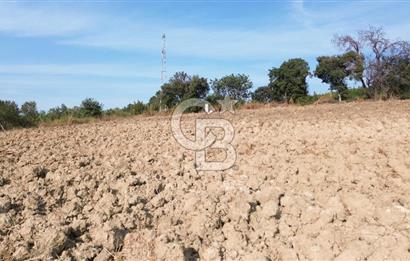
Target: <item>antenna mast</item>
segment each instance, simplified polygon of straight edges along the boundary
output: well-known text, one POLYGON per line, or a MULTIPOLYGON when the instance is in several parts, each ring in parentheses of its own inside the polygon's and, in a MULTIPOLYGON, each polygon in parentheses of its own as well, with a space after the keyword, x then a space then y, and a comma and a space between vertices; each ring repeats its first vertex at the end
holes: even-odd
POLYGON ((166 79, 166 37, 165 32, 162 36, 162 42, 161 59, 161 85, 164 84, 164 83, 166 79))
MULTIPOLYGON (((161 86, 165 83, 166 77, 166 36, 164 32, 162 35, 162 42, 161 59, 161 86)), ((159 111, 162 111, 162 98, 160 95, 160 106, 159 111)))

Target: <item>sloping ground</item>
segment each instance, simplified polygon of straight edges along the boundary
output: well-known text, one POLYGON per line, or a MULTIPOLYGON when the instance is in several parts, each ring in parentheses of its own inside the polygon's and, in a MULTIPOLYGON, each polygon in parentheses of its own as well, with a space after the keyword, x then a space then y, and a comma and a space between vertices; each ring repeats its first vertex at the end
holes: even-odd
MULTIPOLYGON (((0 134, 0 260, 35 258, 41 259, 80 260, 225 260, 326 260, 331 259, 410 260, 410 102, 395 101, 277 108, 240 111, 229 117, 237 131, 234 142, 237 152, 237 164, 227 171, 197 172, 194 168, 193 153, 181 147, 172 137, 168 117, 137 118, 73 126, 12 131, 0 134)), ((194 115, 189 115, 186 122, 192 126, 194 115)))

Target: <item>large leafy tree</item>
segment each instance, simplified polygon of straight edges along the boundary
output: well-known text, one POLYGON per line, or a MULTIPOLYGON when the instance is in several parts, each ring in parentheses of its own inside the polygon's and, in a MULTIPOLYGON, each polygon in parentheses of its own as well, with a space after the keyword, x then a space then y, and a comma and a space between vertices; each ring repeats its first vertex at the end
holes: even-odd
POLYGON ((354 52, 350 51, 342 55, 334 56, 322 56, 317 58, 318 64, 315 71, 315 76, 321 79, 325 83, 329 84, 332 91, 336 91, 338 95, 340 101, 346 97, 348 88, 346 81, 348 80, 353 80, 360 81, 363 76, 363 60, 361 56, 354 52))
POLYGON ((223 77, 220 79, 216 79, 212 81, 212 88, 215 95, 219 97, 229 97, 236 100, 240 101, 244 101, 250 97, 250 89, 252 88, 253 84, 247 75, 243 74, 238 74, 236 75, 232 74, 223 77))
POLYGON ((157 92, 155 96, 151 98, 149 103, 152 108, 157 109, 161 106, 171 108, 175 106, 182 101, 186 99, 193 98, 198 98, 202 99, 205 98, 209 91, 209 85, 207 79, 196 75, 191 76, 184 72, 177 72, 169 81, 161 86, 161 90, 157 92))
POLYGON ((278 68, 272 68, 269 72, 269 86, 272 90, 273 97, 275 100, 288 102, 291 100, 295 100, 308 94, 308 85, 305 78, 309 75, 309 65, 305 60, 298 58, 295 59, 291 59, 285 62, 278 68))

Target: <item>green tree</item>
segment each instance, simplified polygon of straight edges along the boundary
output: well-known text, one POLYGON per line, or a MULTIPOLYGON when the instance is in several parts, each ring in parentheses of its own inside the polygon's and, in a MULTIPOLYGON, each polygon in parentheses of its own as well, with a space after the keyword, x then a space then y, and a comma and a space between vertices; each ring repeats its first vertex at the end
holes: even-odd
POLYGON ((161 86, 161 90, 158 92, 150 99, 149 106, 152 109, 159 109, 161 106, 171 108, 175 106, 184 100, 191 98, 198 98, 202 99, 205 98, 209 91, 209 85, 207 79, 196 75, 191 76, 184 72, 177 72, 169 81, 161 86))
POLYGON ((340 101, 346 98, 348 94, 348 89, 346 81, 349 80, 361 81, 363 74, 363 70, 364 70, 362 57, 356 53, 351 51, 342 55, 334 56, 322 56, 317 58, 318 64, 314 73, 316 77, 320 78, 323 82, 329 84, 332 91, 336 91, 338 95, 340 101))
POLYGON ((32 101, 28 101, 30 102, 25 102, 21 107, 22 121, 24 126, 32 126, 36 124, 38 122, 39 118, 39 114, 37 110, 37 107, 36 102, 32 101))
POLYGON ((184 97, 184 99, 191 98, 195 98, 204 99, 207 95, 210 89, 209 84, 206 78, 200 77, 196 75, 193 75, 191 79, 190 83, 188 87, 188 92, 184 97))
POLYGON ((285 62, 278 68, 272 68, 269 72, 269 86, 272 90, 274 99, 280 101, 284 101, 289 102, 292 98, 292 100, 296 100, 300 97, 306 96, 308 93, 308 85, 305 78, 309 75, 309 65, 305 60, 298 58, 295 59, 291 59, 285 62))
POLYGON ((79 111, 80 117, 98 117, 102 116, 102 109, 103 105, 97 101, 92 98, 85 98, 87 99, 83 100, 80 106, 79 111))
POLYGON ((217 96, 222 97, 229 97, 236 100, 240 101, 244 101, 250 97, 250 89, 252 88, 253 84, 247 75, 243 74, 238 74, 236 75, 232 74, 223 77, 220 79, 216 79, 211 82, 213 91, 217 96))
POLYGON ((20 123, 19 109, 17 105, 14 101, 8 101, 0 100, 0 123, 2 127, 0 127, 0 128, 9 129, 15 127, 20 126, 21 122, 20 123))
POLYGON ((410 98, 410 57, 406 58, 402 57, 395 57, 391 64, 391 69, 387 75, 386 83, 390 86, 390 95, 399 96, 402 98, 410 98))
POLYGON ((268 103, 272 101, 273 99, 273 93, 271 88, 267 86, 263 86, 258 88, 252 93, 252 100, 258 102, 264 103, 268 103))

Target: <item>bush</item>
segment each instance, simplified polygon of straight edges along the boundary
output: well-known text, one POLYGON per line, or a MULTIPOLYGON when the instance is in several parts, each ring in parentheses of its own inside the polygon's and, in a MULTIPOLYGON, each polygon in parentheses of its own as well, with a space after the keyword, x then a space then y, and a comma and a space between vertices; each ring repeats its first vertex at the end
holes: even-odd
POLYGON ((126 107, 123 109, 133 115, 136 115, 144 113, 147 109, 147 107, 143 102, 139 101, 130 104, 126 107))
POLYGON ((400 95, 400 99, 404 99, 402 100, 406 99, 410 99, 410 91, 403 93, 400 95))
POLYGON ((303 96, 299 97, 296 99, 296 103, 303 106, 306 105, 310 105, 315 103, 319 98, 319 96, 318 95, 315 95, 311 96, 303 96))
POLYGON ((351 89, 348 89, 346 93, 346 100, 348 101, 352 101, 360 99, 368 99, 370 96, 368 90, 369 89, 363 88, 355 88, 351 89))
POLYGON ((117 116, 121 117, 130 116, 131 114, 130 112, 124 109, 116 108, 112 108, 114 109, 109 109, 104 112, 104 115, 109 116, 117 116))
POLYGON ((60 119, 61 118, 68 115, 69 114, 69 110, 65 104, 61 104, 63 105, 59 106, 49 109, 49 111, 48 112, 44 114, 42 112, 41 116, 41 120, 44 121, 60 119))
POLYGON ((102 107, 103 109, 103 105, 97 101, 91 98, 86 98, 86 99, 82 101, 81 105, 78 112, 80 117, 101 117, 103 112, 102 107))

